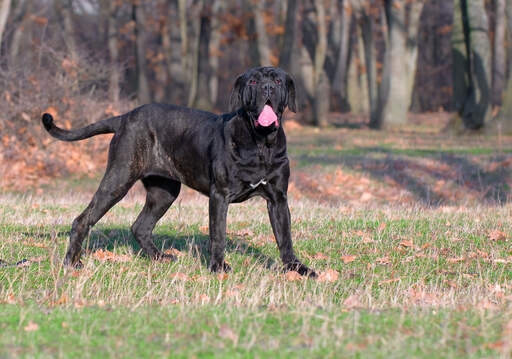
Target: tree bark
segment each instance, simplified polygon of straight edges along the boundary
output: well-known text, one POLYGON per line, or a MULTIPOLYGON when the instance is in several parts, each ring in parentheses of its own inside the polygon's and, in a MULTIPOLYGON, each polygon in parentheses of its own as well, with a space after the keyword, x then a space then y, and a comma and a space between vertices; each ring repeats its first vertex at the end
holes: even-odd
POLYGON ((222 23, 219 16, 224 7, 223 0, 214 0, 212 5, 211 28, 211 35, 209 47, 209 64, 210 74, 209 85, 210 101, 213 107, 216 105, 218 97, 219 76, 219 58, 221 54, 220 51, 221 34, 220 29, 222 23))
POLYGON ((326 127, 328 123, 327 118, 329 107, 329 86, 327 78, 324 72, 324 64, 326 56, 327 46, 327 35, 325 9, 323 0, 315 0, 314 4, 317 22, 317 35, 318 41, 315 50, 315 54, 313 62, 313 86, 314 90, 313 113, 313 120, 314 124, 320 127, 326 127))
POLYGON ((374 128, 378 128, 378 100, 376 60, 373 23, 370 11, 370 3, 363 0, 353 0, 353 8, 357 22, 358 28, 359 47, 360 59, 364 59, 364 65, 362 68, 361 74, 365 82, 362 86, 366 86, 365 97, 367 103, 365 107, 369 113, 370 121, 370 127, 374 128))
POLYGON ((121 76, 119 66, 119 54, 117 34, 117 6, 115 1, 107 1, 109 6, 108 10, 107 29, 107 41, 111 67, 109 79, 109 94, 110 100, 116 104, 119 102, 120 88, 120 78, 121 76))
POLYGON ((340 9, 341 24, 340 31, 340 42, 338 50, 336 65, 332 83, 332 90, 338 99, 339 103, 338 109, 342 110, 346 109, 348 104, 347 79, 349 67, 350 41, 350 33, 352 8, 349 0, 344 0, 340 9))
POLYGON ((292 66, 292 57, 293 51, 295 44, 296 24, 297 12, 297 0, 288 0, 287 4, 285 24, 285 28, 279 60, 279 66, 286 71, 290 71, 292 66))
POLYGON ((419 20, 424 3, 420 0, 407 1, 403 0, 385 0, 385 9, 388 28, 385 59, 379 99, 379 105, 372 126, 376 127, 400 125, 407 123, 407 116, 412 100, 412 96, 416 71, 417 53, 417 38, 419 26, 419 20))
POLYGON ((133 19, 135 23, 135 44, 136 58, 137 80, 137 96, 140 104, 144 104, 149 103, 151 99, 148 81, 146 71, 146 19, 142 2, 138 5, 134 4, 132 10, 133 19))
MULTIPOLYGON (((22 66, 18 60, 18 56, 24 32, 29 22, 29 17, 25 15, 29 14, 32 6, 32 1, 21 0, 23 1, 18 2, 13 15, 14 19, 13 21, 15 28, 9 44, 9 66, 22 66)), ((23 58, 29 58, 28 53, 25 52, 23 58)))
POLYGON ((460 119, 467 130, 480 130, 491 117, 490 105, 491 99, 491 76, 490 41, 488 35, 489 26, 483 0, 456 0, 454 11, 454 25, 452 45, 453 49, 454 104, 458 114, 452 123, 452 127, 458 128, 457 124, 460 119))
POLYGON ((248 45, 249 43, 249 54, 251 58, 252 66, 272 66, 269 42, 264 22, 263 15, 264 12, 263 1, 254 1, 248 0, 244 2, 245 6, 245 10, 249 17, 248 22, 247 34, 249 38, 248 45))
POLYGON ((492 101, 493 105, 502 105, 502 98, 505 85, 506 57, 505 41, 506 25, 506 5, 505 0, 494 0, 495 13, 496 21, 495 19, 494 40, 492 76, 492 101))
MULTIPOLYGON (((512 133, 512 72, 511 70, 504 95, 502 112, 501 114, 502 124, 503 131, 507 133, 512 133)), ((511 41, 512 37, 512 2, 507 1, 506 9, 507 17, 507 26, 509 41, 511 41)), ((512 69, 512 56, 508 56, 508 63, 509 69, 512 69)))
POLYGON ((0 7, 0 49, 1 51, 1 47, 3 35, 7 21, 10 10, 11 4, 11 0, 1 0, 0 7))
POLYGON ((211 111, 213 107, 210 99, 209 86, 210 71, 209 64, 209 50, 211 31, 211 21, 213 0, 203 0, 200 18, 200 23, 198 44, 197 53, 197 68, 194 73, 197 90, 194 96, 190 98, 190 106, 202 110, 211 111))

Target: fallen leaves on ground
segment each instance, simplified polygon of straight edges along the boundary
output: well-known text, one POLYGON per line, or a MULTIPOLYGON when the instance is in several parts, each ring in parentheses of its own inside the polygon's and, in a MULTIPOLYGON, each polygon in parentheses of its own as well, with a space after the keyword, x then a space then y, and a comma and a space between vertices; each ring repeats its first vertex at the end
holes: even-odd
POLYGON ((505 241, 507 237, 505 233, 502 231, 498 230, 494 230, 489 233, 489 239, 493 241, 502 242, 500 241, 505 241))
POLYGON ((352 262, 356 260, 357 258, 357 256, 355 255, 343 255, 342 257, 341 255, 341 260, 343 260, 344 264, 347 264, 352 262))
POLYGON ((317 281, 322 282, 334 282, 338 280, 339 276, 339 275, 338 271, 332 269, 328 269, 328 270, 321 272, 318 277, 317 281))
POLYGON ((285 279, 288 281, 295 281, 303 279, 303 277, 296 271, 287 271, 285 275, 285 279))
POLYGON ((100 248, 94 252, 92 256, 96 259, 100 261, 123 262, 128 262, 132 261, 132 256, 126 254, 124 255, 119 255, 112 252, 108 250, 105 250, 100 248))
POLYGON ((178 250, 179 249, 172 248, 165 251, 163 252, 166 254, 176 256, 176 257, 185 256, 185 253, 178 250))
POLYGON ((414 245, 413 240, 403 240, 398 244, 400 245, 407 248, 415 246, 414 245))

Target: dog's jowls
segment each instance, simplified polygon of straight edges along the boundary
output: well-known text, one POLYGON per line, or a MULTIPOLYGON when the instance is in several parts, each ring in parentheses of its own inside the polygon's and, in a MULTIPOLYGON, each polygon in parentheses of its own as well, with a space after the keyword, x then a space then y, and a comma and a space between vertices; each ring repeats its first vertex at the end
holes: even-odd
POLYGON ((154 104, 141 106, 126 114, 101 121, 77 130, 67 131, 55 126, 51 115, 44 114, 42 120, 46 129, 52 136, 65 141, 75 141, 106 133, 115 133, 110 145, 107 169, 99 187, 88 207, 73 221, 69 246, 64 261, 66 265, 79 265, 82 243, 90 228, 113 206, 122 199, 136 181, 141 180, 147 191, 146 204, 131 228, 136 239, 145 253, 152 258, 166 257, 152 242, 151 235, 156 224, 177 197, 182 183, 209 197, 210 267, 211 271, 230 270, 224 259, 226 228, 226 218, 229 204, 240 202, 257 195, 266 199, 271 224, 285 269, 297 271, 302 274, 314 276, 314 272, 300 262, 293 252, 287 193, 290 171, 286 148, 286 140, 282 125, 282 114, 286 107, 295 112, 295 86, 291 77, 279 68, 261 67, 249 70, 237 78, 231 95, 230 104, 233 112, 221 115, 172 105, 154 104))

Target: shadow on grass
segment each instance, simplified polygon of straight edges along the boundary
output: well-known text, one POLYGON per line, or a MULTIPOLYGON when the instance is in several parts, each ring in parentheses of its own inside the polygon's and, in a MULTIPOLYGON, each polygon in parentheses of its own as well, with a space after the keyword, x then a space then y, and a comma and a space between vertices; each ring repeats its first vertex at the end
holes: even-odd
MULTIPOLYGON (((494 205, 503 205, 510 200, 510 188, 506 181, 512 177, 512 170, 507 166, 498 166, 493 172, 472 161, 466 156, 458 154, 426 151, 422 157, 437 160, 441 165, 433 166, 405 157, 408 155, 392 149, 380 147, 364 148, 364 152, 357 154, 323 155, 298 155, 297 160, 312 164, 335 165, 341 165, 357 171, 362 171, 367 173, 372 177, 382 182, 391 179, 397 184, 414 195, 418 201, 429 206, 438 206, 454 202, 447 196, 442 196, 434 190, 432 186, 424 180, 430 177, 437 181, 453 181, 458 189, 474 193, 482 203, 494 205), (369 157, 373 153, 382 154, 381 158, 369 157)), ((511 156, 495 156, 492 162, 498 164, 511 156)))
MULTIPOLYGON (((152 238, 156 247, 164 251, 174 248, 182 252, 191 252, 193 256, 200 260, 203 265, 207 267, 210 259, 209 248, 209 236, 201 233, 195 233, 190 235, 169 235, 153 234, 152 238)), ((144 256, 139 245, 131 233, 129 229, 122 227, 109 227, 92 230, 88 239, 84 240, 83 248, 87 252, 95 251, 101 249, 112 251, 116 246, 125 245, 132 247, 134 253, 144 256)), ((263 253, 258 249, 250 245, 250 242, 241 238, 226 237, 226 251, 251 256, 260 264, 269 269, 275 265, 275 261, 271 258, 263 253)))

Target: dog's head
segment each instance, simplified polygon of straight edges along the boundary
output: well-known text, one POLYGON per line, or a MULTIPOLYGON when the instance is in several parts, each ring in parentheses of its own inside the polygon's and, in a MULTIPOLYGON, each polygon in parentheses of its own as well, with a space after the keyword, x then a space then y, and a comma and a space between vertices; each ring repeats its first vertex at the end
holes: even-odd
POLYGON ((287 106, 292 112, 296 112, 295 86, 294 81, 291 76, 281 69, 272 67, 258 67, 249 70, 241 75, 236 79, 230 98, 230 106, 232 110, 243 109, 248 115, 252 125, 257 131, 265 132, 277 130, 281 124, 282 114, 287 106))

